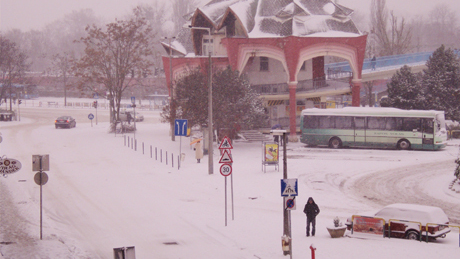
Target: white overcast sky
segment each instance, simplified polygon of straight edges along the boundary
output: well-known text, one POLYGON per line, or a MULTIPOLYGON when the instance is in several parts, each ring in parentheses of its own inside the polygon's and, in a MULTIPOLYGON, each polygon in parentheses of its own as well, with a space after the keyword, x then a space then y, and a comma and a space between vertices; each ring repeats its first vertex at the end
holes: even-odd
MULTIPOLYGON (((70 13, 74 10, 78 10, 86 8, 93 9, 96 15, 104 17, 111 20, 129 13, 133 7, 139 3, 151 3, 156 0, 0 0, 0 27, 2 31, 17 28, 26 31, 33 29, 41 29, 47 24, 61 18, 66 14, 70 13)), ((438 4, 444 3, 449 6, 460 16, 460 0, 387 0, 387 8, 395 11, 396 15, 409 15, 426 14, 438 4)), ((362 13, 369 13, 371 0, 338 0, 338 3, 362 13)), ((202 0, 203 3, 208 1, 202 0)))

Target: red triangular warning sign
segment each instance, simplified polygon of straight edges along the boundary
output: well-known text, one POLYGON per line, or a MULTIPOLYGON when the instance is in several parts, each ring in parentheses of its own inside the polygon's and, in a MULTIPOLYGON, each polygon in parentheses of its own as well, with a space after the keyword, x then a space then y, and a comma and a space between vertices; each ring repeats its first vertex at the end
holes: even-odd
POLYGON ((231 144, 230 139, 226 136, 225 136, 219 146, 218 149, 233 149, 232 145, 231 144))
POLYGON ((219 161, 219 163, 233 163, 232 159, 228 151, 229 150, 225 150, 222 155, 219 161))

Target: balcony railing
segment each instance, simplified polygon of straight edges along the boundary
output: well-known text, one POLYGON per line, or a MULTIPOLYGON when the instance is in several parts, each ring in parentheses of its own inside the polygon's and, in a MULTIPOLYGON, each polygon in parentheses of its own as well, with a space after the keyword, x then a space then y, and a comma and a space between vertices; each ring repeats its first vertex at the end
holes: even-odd
MULTIPOLYGON (((387 67, 407 65, 421 63, 426 63, 426 62, 432 54, 432 52, 423 52, 421 53, 415 53, 398 55, 378 57, 376 58, 375 65, 376 68, 383 68, 387 67)), ((337 63, 331 63, 325 65, 325 73, 334 75, 339 73, 352 72, 351 68, 348 62, 339 62, 337 63)), ((371 58, 364 59, 362 71, 372 69, 372 62, 371 58)))

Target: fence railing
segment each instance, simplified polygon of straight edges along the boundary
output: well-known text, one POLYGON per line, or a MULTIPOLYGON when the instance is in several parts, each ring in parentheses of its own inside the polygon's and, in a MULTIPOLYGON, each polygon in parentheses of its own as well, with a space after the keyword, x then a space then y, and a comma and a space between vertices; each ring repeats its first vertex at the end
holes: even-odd
POLYGON ((181 162, 183 158, 183 154, 176 156, 170 151, 168 155, 168 151, 163 149, 164 148, 155 147, 152 145, 145 144, 145 142, 140 142, 138 147, 138 140, 135 138, 126 134, 123 134, 124 142, 124 146, 129 148, 134 151, 140 151, 144 155, 149 155, 151 159, 152 159, 161 163, 165 163, 167 165, 171 165, 172 168, 175 168, 175 164, 177 167, 177 170, 179 170, 181 166, 181 162), (176 160, 176 164, 175 163, 176 160))
MULTIPOLYGON (((23 99, 19 107, 30 107, 53 108, 62 108, 87 109, 93 109, 93 101, 70 102, 66 102, 66 105, 64 105, 64 101, 53 101, 37 100, 23 99)), ((138 104, 135 108, 142 110, 161 110, 165 105, 160 105, 153 103, 149 103, 147 104, 138 104)), ((105 102, 98 102, 97 109, 109 109, 109 103, 105 102)), ((9 100, 6 102, 1 102, 0 108, 9 109, 10 105, 9 100)), ((119 108, 124 109, 131 108, 131 103, 121 103, 119 108)), ((13 109, 17 109, 18 105, 15 100, 12 105, 13 109)))
MULTIPOLYGON (((429 58, 433 52, 423 52, 421 53, 417 53, 398 55, 389 56, 377 57, 375 63, 375 69, 396 66, 401 66, 407 64, 425 63, 429 58)), ((333 63, 325 64, 325 73, 331 75, 349 72, 352 72, 351 68, 348 62, 339 62, 333 63)), ((368 58, 364 60, 362 70, 371 70, 373 66, 372 58, 368 58)))

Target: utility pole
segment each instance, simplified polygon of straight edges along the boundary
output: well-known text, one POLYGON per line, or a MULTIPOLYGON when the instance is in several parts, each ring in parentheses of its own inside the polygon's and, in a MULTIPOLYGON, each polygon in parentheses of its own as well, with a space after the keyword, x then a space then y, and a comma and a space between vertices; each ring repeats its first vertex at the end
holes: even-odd
POLYGON ((175 96, 175 92, 173 86, 172 60, 172 50, 171 39, 175 39, 175 37, 166 37, 164 38, 169 40, 169 70, 170 78, 169 76, 170 81, 169 85, 170 89, 170 124, 171 140, 175 142, 174 125, 176 117, 175 96))
POLYGON ((212 99, 212 65, 211 52, 209 52, 209 67, 208 71, 209 75, 208 82, 208 119, 209 139, 209 149, 208 155, 209 153, 208 166, 208 174, 213 174, 213 126, 212 99))

